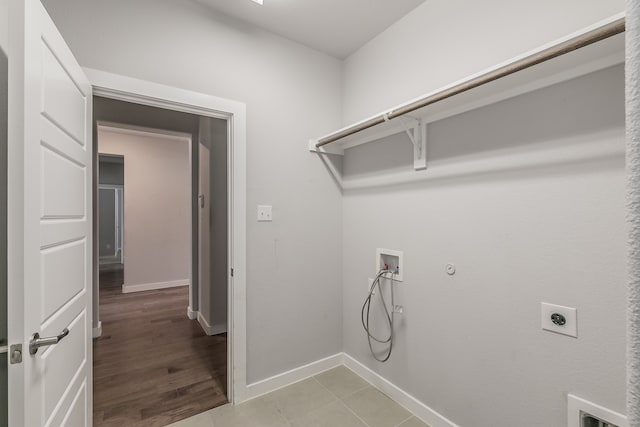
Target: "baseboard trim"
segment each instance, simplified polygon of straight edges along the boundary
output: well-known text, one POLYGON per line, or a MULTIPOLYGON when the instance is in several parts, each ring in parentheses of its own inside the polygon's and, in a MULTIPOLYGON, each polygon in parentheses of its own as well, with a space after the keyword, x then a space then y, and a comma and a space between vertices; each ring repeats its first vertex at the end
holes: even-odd
POLYGON ((101 336, 102 334, 102 325, 101 321, 98 321, 98 325, 97 326, 93 328, 93 330, 92 334, 93 338, 97 338, 101 336))
POLYGON ((206 334, 210 336, 212 335, 216 335, 227 332, 226 324, 218 324, 210 325, 209 323, 200 312, 197 312, 197 319, 206 334))
POLYGON ((130 285, 122 284, 122 292, 125 293, 137 292, 144 291, 161 289, 177 287, 185 286, 189 286, 189 282, 189 279, 180 280, 165 282, 148 283, 142 284, 130 285))
POLYGON ((383 393, 405 408, 415 416, 432 427, 460 427, 453 422, 429 407, 405 391, 393 384, 352 357, 345 353, 336 354, 282 373, 260 381, 247 385, 241 401, 233 402, 236 404, 253 399, 339 366, 346 366, 383 393))
POLYGON ((249 400, 263 395, 316 375, 320 373, 339 366, 343 364, 343 353, 339 353, 316 361, 282 373, 266 379, 247 385, 246 389, 246 393, 243 400, 249 400))
POLYGON ((187 308, 187 316, 190 320, 194 320, 197 319, 198 313, 197 311, 192 310, 192 309, 189 305, 187 308))
POLYGON ((409 394, 353 358, 347 354, 343 352, 343 360, 344 365, 353 371, 379 390, 391 398, 426 423, 433 427, 458 427, 457 425, 409 394))

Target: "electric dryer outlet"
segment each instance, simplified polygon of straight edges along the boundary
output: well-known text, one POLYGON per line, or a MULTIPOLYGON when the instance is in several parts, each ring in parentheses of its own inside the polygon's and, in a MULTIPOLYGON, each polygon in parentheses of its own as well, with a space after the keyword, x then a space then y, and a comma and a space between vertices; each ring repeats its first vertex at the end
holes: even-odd
POLYGON ((557 305, 543 302, 541 305, 541 325, 542 329, 553 332, 577 338, 577 309, 570 307, 557 305))

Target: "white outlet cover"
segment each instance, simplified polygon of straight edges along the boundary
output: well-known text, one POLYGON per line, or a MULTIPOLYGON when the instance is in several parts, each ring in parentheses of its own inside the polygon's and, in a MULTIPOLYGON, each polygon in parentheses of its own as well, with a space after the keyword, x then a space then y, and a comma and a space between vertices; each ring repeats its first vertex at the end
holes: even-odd
POLYGON ((561 334, 577 338, 577 309, 570 307, 552 304, 543 302, 541 305, 541 325, 543 330, 545 330, 561 334), (551 317, 555 312, 565 317, 566 321, 565 325, 557 325, 553 323, 551 317))
POLYGON ((264 205, 258 205, 257 216, 257 220, 260 222, 268 222, 272 221, 272 206, 264 205))

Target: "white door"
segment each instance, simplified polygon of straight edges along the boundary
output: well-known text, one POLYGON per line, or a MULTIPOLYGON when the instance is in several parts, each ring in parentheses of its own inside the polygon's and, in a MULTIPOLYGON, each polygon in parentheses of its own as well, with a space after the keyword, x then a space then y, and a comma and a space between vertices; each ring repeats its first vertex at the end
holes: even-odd
POLYGON ((13 427, 66 426, 92 426, 92 381, 91 312, 92 207, 91 186, 92 169, 91 86, 46 12, 39 0, 10 0, 9 101, 8 254, 9 345, 22 344, 22 363, 9 364, 9 425, 13 427), (36 354, 30 355, 29 345, 32 334, 38 333, 43 337, 56 336, 66 329, 70 332, 59 343, 39 348, 36 354))
POLYGON ((200 316, 204 317, 207 323, 212 324, 210 296, 211 289, 210 282, 210 231, 211 223, 210 198, 210 150, 203 144, 199 142, 199 181, 198 186, 199 190, 198 217, 199 224, 198 253, 198 266, 199 270, 198 289, 198 309, 200 316))

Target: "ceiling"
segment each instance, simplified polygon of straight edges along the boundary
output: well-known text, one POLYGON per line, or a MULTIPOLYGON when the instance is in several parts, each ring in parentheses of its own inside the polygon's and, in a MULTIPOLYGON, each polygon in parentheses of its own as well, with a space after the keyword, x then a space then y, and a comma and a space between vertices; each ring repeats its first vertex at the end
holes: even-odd
POLYGON ((217 11, 257 26, 341 59, 345 58, 406 14, 426 0, 264 0, 262 7, 251 0, 196 0, 217 11))

